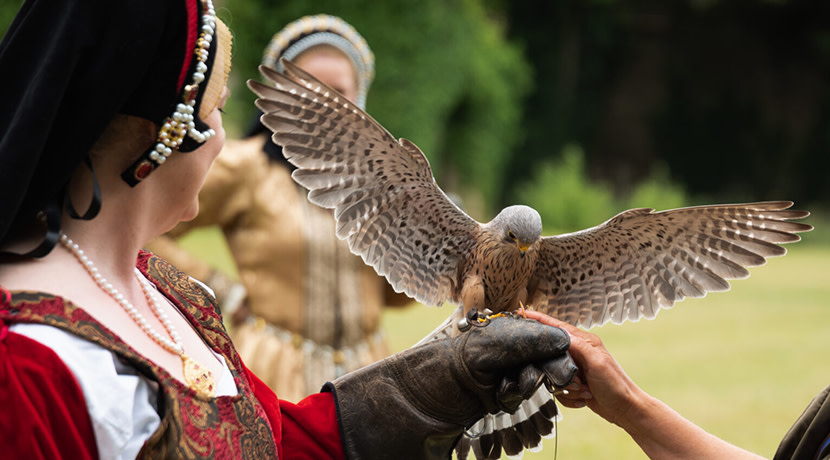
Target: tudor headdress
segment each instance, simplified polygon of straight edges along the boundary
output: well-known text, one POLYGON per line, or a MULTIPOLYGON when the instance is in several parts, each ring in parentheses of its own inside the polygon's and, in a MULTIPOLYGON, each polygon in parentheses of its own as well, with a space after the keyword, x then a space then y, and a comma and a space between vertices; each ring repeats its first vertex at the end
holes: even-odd
POLYGON ((282 66, 279 61, 281 57, 291 61, 308 49, 320 45, 327 45, 335 47, 345 54, 351 61, 356 71, 358 87, 357 100, 352 101, 364 110, 369 88, 374 77, 374 56, 364 38, 349 24, 340 18, 335 16, 320 14, 321 15, 306 16, 292 22, 275 35, 265 50, 262 64, 282 72, 282 66))
MULTIPOLYGON (((75 168, 87 159, 90 150, 116 114, 132 115, 150 120, 160 127, 156 142, 121 176, 132 185, 137 184, 164 161, 174 150, 184 152, 195 150, 213 134, 202 119, 214 108, 225 85, 230 64, 230 32, 216 17, 211 0, 29 0, 24 3, 0 44, 0 139, 0 246, 39 214, 47 213, 48 232, 43 244, 29 255, 36 256, 47 254, 56 242, 67 184, 75 168)), ((101 199, 97 194, 84 218, 93 218, 101 199)))

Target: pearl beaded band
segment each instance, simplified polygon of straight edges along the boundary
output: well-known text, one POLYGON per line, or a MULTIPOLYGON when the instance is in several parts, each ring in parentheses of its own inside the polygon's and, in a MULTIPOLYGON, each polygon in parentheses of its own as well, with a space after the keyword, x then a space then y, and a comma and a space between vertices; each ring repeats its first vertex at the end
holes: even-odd
POLYGON ((216 18, 212 0, 200 0, 201 27, 194 51, 195 62, 192 67, 191 83, 185 85, 181 93, 181 101, 176 106, 174 113, 165 119, 157 135, 155 144, 122 173, 122 178, 131 186, 135 186, 165 161, 175 151, 191 151, 215 135, 215 131, 201 121, 215 108, 226 82, 230 64, 230 32, 224 24, 216 18), (215 88, 207 98, 208 89, 217 86, 217 82, 221 84, 217 91, 215 88), (212 45, 214 49, 214 57, 209 53, 212 45), (223 76, 224 78, 209 78, 214 75, 223 76), (190 140, 196 145, 185 145, 190 140), (213 58, 212 67, 208 61, 213 58), (216 37, 219 42, 214 44, 216 37))
POLYGON ((280 57, 291 61, 305 51, 315 46, 322 45, 330 45, 344 53, 352 63, 356 71, 358 87, 358 94, 354 102, 358 107, 365 109, 366 99, 369 87, 374 77, 374 56, 364 38, 350 25, 341 19, 335 16, 320 14, 301 18, 292 22, 274 36, 264 52, 262 65, 275 69, 280 72, 284 71, 279 61, 280 57))

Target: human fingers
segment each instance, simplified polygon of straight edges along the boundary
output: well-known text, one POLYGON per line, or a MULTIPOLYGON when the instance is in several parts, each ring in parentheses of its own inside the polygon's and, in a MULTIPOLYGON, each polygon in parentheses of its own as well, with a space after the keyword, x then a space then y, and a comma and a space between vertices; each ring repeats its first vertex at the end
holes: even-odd
POLYGON ((583 342, 575 346, 583 348, 583 351, 588 351, 586 347, 591 347, 600 349, 604 349, 601 339, 597 335, 580 329, 570 324, 557 319, 544 313, 532 310, 526 310, 526 318, 532 319, 546 325, 556 327, 566 331, 572 340, 572 349, 574 346, 573 339, 578 338, 583 342))
MULTIPOLYGON (((617 365, 604 345, 600 337, 595 334, 582 330, 543 313, 527 310, 527 317, 543 324, 559 328, 567 332, 570 337, 569 353, 579 369, 577 376, 581 377, 582 381, 594 384, 593 380, 599 379, 599 384, 603 384, 606 379, 612 380, 618 375, 622 374, 622 370, 617 365), (591 379, 586 378, 588 372, 595 377, 591 379)), ((585 391, 590 391, 586 384, 585 391)))
POLYGON ((566 407, 573 408, 577 408, 586 407, 587 401, 593 398, 593 396, 588 387, 582 382, 581 378, 577 376, 570 385, 561 389, 557 389, 554 393, 555 397, 566 407))
POLYGON ((544 313, 532 310, 526 310, 526 317, 537 321, 543 324, 559 328, 567 332, 570 337, 579 337, 593 344, 601 344, 601 342, 596 335, 576 327, 544 313))
POLYGON ((578 331, 578 329, 568 323, 559 320, 544 313, 538 311, 532 310, 526 310, 525 313, 526 317, 547 325, 561 328, 571 334, 578 331))

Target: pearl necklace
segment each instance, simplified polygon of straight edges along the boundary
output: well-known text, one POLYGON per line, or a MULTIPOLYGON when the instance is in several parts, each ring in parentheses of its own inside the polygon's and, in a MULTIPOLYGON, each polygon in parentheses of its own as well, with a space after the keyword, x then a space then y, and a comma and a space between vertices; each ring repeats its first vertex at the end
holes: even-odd
POLYGON ((78 245, 65 234, 61 233, 60 242, 78 261, 101 289, 119 304, 122 308, 147 336, 168 351, 179 356, 182 360, 185 383, 203 397, 213 397, 215 393, 215 383, 211 372, 185 354, 181 338, 166 313, 156 301, 148 282, 136 267, 134 274, 153 313, 163 326, 170 338, 165 337, 158 332, 149 324, 144 316, 109 282, 101 274, 92 261, 78 245))

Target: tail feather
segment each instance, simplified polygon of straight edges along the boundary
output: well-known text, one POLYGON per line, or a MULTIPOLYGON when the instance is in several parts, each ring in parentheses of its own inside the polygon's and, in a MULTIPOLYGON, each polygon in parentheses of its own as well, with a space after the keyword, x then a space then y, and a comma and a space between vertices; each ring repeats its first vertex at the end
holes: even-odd
POLYGON ((471 450, 477 460, 500 459, 503 451, 509 459, 521 459, 525 449, 536 452, 542 449, 542 438, 550 438, 556 435, 554 422, 561 418, 553 396, 543 385, 512 414, 501 412, 494 414, 487 414, 466 431, 456 446, 456 457, 460 460, 467 459, 471 450))
POLYGON ((499 431, 499 436, 501 440, 502 447, 506 455, 511 459, 520 459, 523 455, 523 448, 522 441, 519 433, 514 426, 511 426, 499 431))
POLYGON ((555 436, 555 426, 552 420, 547 418, 539 412, 535 412, 537 413, 532 414, 529 420, 534 429, 542 438, 549 439, 555 436))

